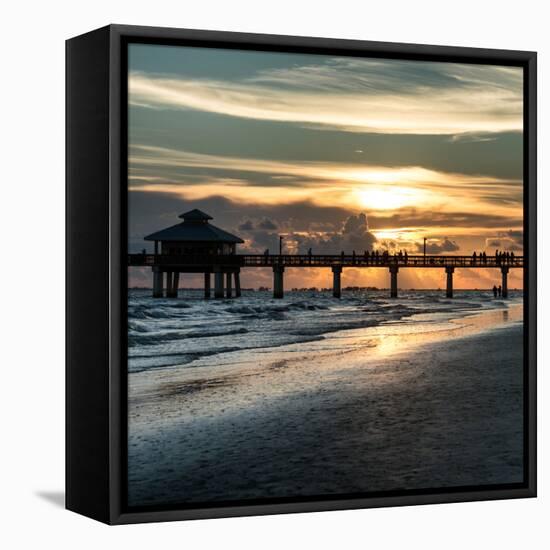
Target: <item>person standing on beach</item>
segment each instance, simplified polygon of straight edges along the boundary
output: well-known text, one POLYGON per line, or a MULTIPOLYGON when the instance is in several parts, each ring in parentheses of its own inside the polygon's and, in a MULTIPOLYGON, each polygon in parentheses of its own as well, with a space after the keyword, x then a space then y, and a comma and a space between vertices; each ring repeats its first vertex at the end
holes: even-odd
POLYGON ((493 287, 493 289, 494 299, 495 297, 496 299, 498 290, 495 284, 493 287))

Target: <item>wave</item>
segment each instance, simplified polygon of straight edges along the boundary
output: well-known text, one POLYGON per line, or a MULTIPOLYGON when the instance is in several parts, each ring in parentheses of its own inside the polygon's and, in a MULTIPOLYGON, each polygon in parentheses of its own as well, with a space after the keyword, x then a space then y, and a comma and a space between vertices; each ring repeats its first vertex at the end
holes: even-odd
POLYGON ((128 366, 129 373, 135 373, 142 372, 156 368, 163 367, 172 367, 185 365, 204 357, 215 355, 221 353, 228 353, 233 351, 237 351, 241 348, 235 347, 227 347, 214 350, 206 350, 199 352, 177 353, 165 353, 159 356, 139 355, 134 355, 129 357, 128 366), (140 359, 145 361, 140 361, 140 359))
POLYGON ((156 355, 138 354, 129 356, 128 365, 128 369, 130 373, 135 373, 142 372, 162 367, 176 367, 188 365, 199 359, 213 356, 219 354, 241 351, 264 350, 268 347, 271 348, 281 347, 293 343, 300 343, 300 344, 319 341, 323 339, 322 335, 312 336, 308 335, 304 335, 304 337, 277 343, 273 343, 269 346, 262 345, 254 346, 245 346, 241 347, 235 346, 223 347, 216 349, 191 352, 183 352, 165 353, 161 355, 156 355))
POLYGON ((258 353, 271 348, 293 344, 322 340, 328 333, 365 328, 383 324, 405 323, 414 321, 414 315, 423 314, 422 322, 432 322, 428 315, 433 314, 433 322, 441 322, 456 315, 461 317, 479 309, 505 308, 510 303, 494 299, 486 293, 466 292, 457 299, 448 299, 442 292, 403 292, 398 300, 391 299, 382 291, 377 293, 368 291, 345 294, 341 300, 335 300, 327 293, 291 293, 282 301, 273 300, 269 293, 257 293, 234 300, 206 301, 188 296, 181 300, 153 300, 148 293, 131 293, 128 306, 129 372, 138 372, 150 369, 190 364, 203 357, 241 350, 254 350, 258 353))
POLYGON ((207 330, 183 332, 147 333, 149 334, 129 334, 128 339, 129 346, 132 347, 139 345, 152 345, 191 338, 195 339, 200 338, 219 337, 235 335, 241 334, 245 334, 249 332, 246 328, 242 327, 243 328, 224 330, 207 330))

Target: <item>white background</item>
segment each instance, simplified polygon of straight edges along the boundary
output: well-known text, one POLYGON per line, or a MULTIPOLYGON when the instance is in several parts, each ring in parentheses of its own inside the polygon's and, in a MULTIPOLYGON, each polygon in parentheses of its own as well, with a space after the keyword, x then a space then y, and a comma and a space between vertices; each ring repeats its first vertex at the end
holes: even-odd
POLYGON ((538 499, 218 520, 117 527, 111 528, 63 510, 64 447, 64 40, 109 23, 120 23, 390 41, 533 50, 539 51, 539 267, 539 281, 548 276, 548 260, 542 254, 550 223, 541 218, 549 206, 545 178, 548 171, 548 83, 550 63, 546 1, 459 1, 452 2, 413 0, 344 1, 246 0, 169 2, 163 0, 21 1, 2 3, 0 118, 1 159, 0 168, 1 280, 0 319, 2 340, 0 374, 1 437, 0 442, 0 544, 5 548, 169 548, 343 548, 352 547, 393 548, 550 548, 549 515, 548 438, 542 438, 542 430, 547 426, 549 389, 544 370, 548 354, 542 351, 542 329, 548 327, 548 292, 539 287, 539 493, 538 499))

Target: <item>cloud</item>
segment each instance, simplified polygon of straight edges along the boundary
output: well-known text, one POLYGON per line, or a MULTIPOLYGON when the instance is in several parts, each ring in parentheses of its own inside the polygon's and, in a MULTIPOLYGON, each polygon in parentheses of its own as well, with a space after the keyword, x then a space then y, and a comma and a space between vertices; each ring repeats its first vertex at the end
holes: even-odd
POLYGON ((487 202, 509 213, 521 206, 521 180, 508 180, 489 176, 452 173, 432 170, 419 166, 385 166, 363 163, 345 163, 318 161, 290 161, 205 154, 171 148, 135 144, 130 147, 129 169, 131 189, 141 188, 145 191, 159 191, 179 193, 188 200, 201 200, 214 195, 223 195, 236 202, 274 204, 310 201, 319 204, 337 204, 349 210, 364 208, 373 211, 420 204, 435 211, 442 209, 456 209, 456 203, 471 210, 487 210, 487 202), (294 179, 281 181, 280 176, 294 179))
MULTIPOLYGON (((259 230, 256 225, 266 218, 279 228, 281 233, 311 235, 312 239, 311 245, 304 245, 305 250, 323 240, 323 235, 340 234, 353 210, 337 205, 318 205, 308 201, 299 201, 287 204, 246 203, 241 201, 234 201, 220 195, 211 196, 198 200, 187 200, 179 193, 152 191, 145 192, 135 188, 129 192, 129 231, 132 241, 136 243, 132 250, 139 251, 149 244, 143 241, 144 236, 179 222, 177 215, 197 207, 214 217, 213 224, 247 239, 240 226, 259 230)), ((462 239, 479 235, 479 240, 466 245, 472 250, 483 247, 486 238, 495 237, 498 232, 514 231, 517 239, 521 234, 522 218, 498 215, 494 213, 474 213, 461 210, 454 212, 436 212, 429 210, 413 208, 403 208, 390 213, 375 212, 368 215, 368 230, 381 241, 398 240, 400 247, 414 250, 416 245, 404 243, 415 243, 424 235, 440 239, 449 234, 462 239)), ((339 244, 334 244, 334 249, 339 252, 338 248, 339 244)))
POLYGON ((302 254, 307 253, 310 248, 314 254, 337 254, 343 251, 347 253, 354 251, 361 254, 365 250, 372 250, 373 246, 377 241, 376 237, 369 229, 367 218, 363 212, 357 215, 350 215, 345 221, 339 230, 325 232, 298 234, 293 235, 297 251, 302 254))
POLYGON ((523 220, 521 216, 512 217, 508 215, 503 215, 491 213, 468 212, 460 209, 449 212, 433 212, 425 209, 415 208, 403 208, 396 211, 389 215, 384 215, 380 213, 369 215, 372 227, 377 229, 383 229, 399 227, 413 227, 418 229, 438 227, 483 228, 502 228, 511 224, 522 226, 523 220))
POLYGON ((350 253, 354 250, 361 253, 365 250, 371 250, 377 239, 375 235, 369 230, 367 218, 363 212, 357 215, 350 215, 335 229, 314 231, 310 225, 305 231, 296 231, 291 219, 276 223, 269 219, 265 218, 256 223, 249 219, 242 223, 238 227, 245 242, 243 250, 254 253, 262 253, 266 248, 272 251, 278 250, 279 244, 279 236, 284 234, 284 248, 287 253, 293 253, 306 254, 310 248, 314 254, 338 254, 343 250, 350 253))
POLYGON ((251 220, 247 220, 238 226, 238 229, 242 231, 250 231, 254 229, 254 226, 252 221, 251 220))
POLYGON ((261 229, 266 230, 276 230, 278 226, 277 225, 277 224, 272 221, 268 219, 264 219, 258 223, 258 227, 261 229))
POLYGON ((433 63, 391 60, 369 60, 353 58, 325 58, 321 62, 281 69, 264 70, 238 80, 217 80, 213 78, 194 78, 183 75, 161 75, 132 71, 129 77, 129 101, 131 105, 160 109, 196 110, 244 118, 295 123, 307 127, 358 132, 413 134, 455 134, 522 130, 522 72, 519 68, 449 63, 433 63))
POLYGON ((501 231, 497 232, 496 236, 487 238, 486 243, 486 247, 493 247, 512 252, 523 251, 523 230, 511 230, 501 231))
MULTIPOLYGON (((439 254, 449 252, 456 252, 460 248, 458 244, 454 241, 452 241, 445 237, 444 239, 438 240, 430 239, 426 244, 426 252, 429 254, 439 254)), ((423 243, 416 243, 417 252, 423 252, 424 248, 423 243)))

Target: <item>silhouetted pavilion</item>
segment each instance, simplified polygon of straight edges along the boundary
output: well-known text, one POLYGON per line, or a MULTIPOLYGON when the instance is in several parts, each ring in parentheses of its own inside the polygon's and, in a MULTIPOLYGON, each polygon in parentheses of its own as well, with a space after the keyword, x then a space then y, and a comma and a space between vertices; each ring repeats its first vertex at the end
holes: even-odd
POLYGON ((153 297, 161 297, 163 293, 164 273, 166 273, 166 285, 168 298, 177 296, 180 272, 204 272, 205 278, 205 296, 210 297, 210 272, 214 272, 216 277, 215 284, 215 293, 217 297, 223 296, 223 274, 226 273, 226 294, 231 297, 231 275, 234 275, 236 295, 240 295, 239 268, 216 270, 208 261, 209 256, 218 255, 236 255, 236 244, 245 242, 240 238, 209 223, 214 218, 198 209, 194 209, 179 216, 183 222, 151 234, 144 238, 148 241, 154 241, 155 256, 178 257, 184 256, 204 259, 204 266, 188 267, 167 264, 153 267, 154 276, 153 297))

